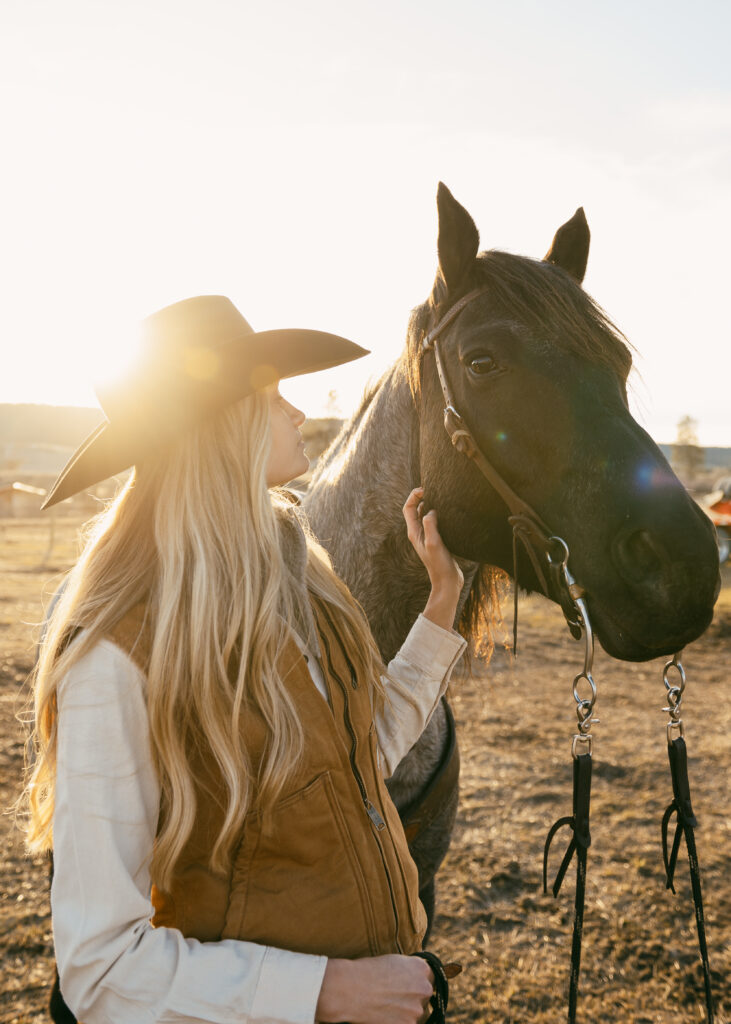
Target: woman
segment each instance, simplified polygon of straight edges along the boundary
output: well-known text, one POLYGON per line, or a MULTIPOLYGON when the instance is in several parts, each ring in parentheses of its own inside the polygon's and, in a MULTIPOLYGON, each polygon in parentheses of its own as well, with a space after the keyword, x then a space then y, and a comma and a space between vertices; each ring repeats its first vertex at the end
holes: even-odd
POLYGON ((295 330, 254 333, 228 299, 206 296, 169 306, 143 321, 141 358, 124 380, 99 395, 108 421, 86 440, 58 479, 46 506, 134 464, 130 481, 97 522, 50 620, 36 676, 36 760, 29 786, 29 847, 54 852, 52 907, 61 992, 83 1022, 259 1021, 411 1024, 426 1019, 433 978, 425 960, 407 955, 420 949, 426 918, 418 900, 416 870, 383 780, 418 737, 442 693, 465 642, 451 630, 463 577, 439 537, 433 511, 421 518, 419 489, 403 506, 410 538, 431 576, 431 597, 400 652, 384 670, 363 614, 280 487, 309 466, 299 429, 305 417, 279 394, 277 380, 358 358, 365 350, 333 335, 295 330))

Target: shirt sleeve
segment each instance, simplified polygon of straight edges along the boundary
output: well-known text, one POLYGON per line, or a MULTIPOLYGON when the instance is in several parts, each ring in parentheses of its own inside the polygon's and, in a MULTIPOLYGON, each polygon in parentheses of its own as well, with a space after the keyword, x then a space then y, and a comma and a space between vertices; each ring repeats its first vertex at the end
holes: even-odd
POLYGON ((443 629, 420 614, 402 646, 388 666, 382 680, 386 690, 387 699, 375 712, 375 722, 382 767, 385 777, 392 775, 401 760, 419 738, 446 690, 454 667, 464 652, 466 641, 455 631, 443 629))
POLYGON ((143 678, 132 661, 117 646, 102 640, 73 666, 59 688, 57 773, 54 821, 54 874, 51 896, 55 945, 62 995, 77 1017, 87 1024, 132 1024, 198 1022, 213 1024, 313 1024, 327 958, 294 953, 237 940, 202 943, 173 928, 152 928, 149 863, 157 826, 160 792, 152 759, 143 678))

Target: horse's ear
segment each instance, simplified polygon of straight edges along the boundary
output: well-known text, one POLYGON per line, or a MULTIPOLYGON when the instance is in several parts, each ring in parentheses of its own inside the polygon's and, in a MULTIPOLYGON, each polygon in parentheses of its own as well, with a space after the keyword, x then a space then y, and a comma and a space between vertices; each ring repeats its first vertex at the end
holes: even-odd
POLYGON ((439 226, 438 242, 439 274, 449 293, 459 287, 477 255, 479 244, 479 233, 471 216, 454 198, 448 188, 441 181, 438 186, 437 199, 439 226))
POLYGON ((588 258, 590 241, 590 233, 583 207, 579 207, 573 217, 559 228, 555 235, 551 247, 543 260, 559 266, 573 276, 580 284, 584 279, 588 258))

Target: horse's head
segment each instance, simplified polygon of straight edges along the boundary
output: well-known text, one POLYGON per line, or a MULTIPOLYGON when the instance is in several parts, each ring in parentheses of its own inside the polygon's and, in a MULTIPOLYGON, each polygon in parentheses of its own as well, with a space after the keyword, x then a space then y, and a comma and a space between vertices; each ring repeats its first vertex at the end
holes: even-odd
MULTIPOLYGON (((453 448, 443 426, 443 397, 432 352, 420 353, 420 340, 461 297, 478 288, 485 291, 470 301, 440 337, 441 354, 456 406, 487 459, 508 484, 569 546, 571 572, 585 589, 592 626, 605 649, 619 659, 640 660, 674 652, 699 636, 709 624, 719 584, 718 557, 711 524, 687 494, 655 443, 630 415, 625 390, 632 357, 623 337, 581 286, 589 250, 589 231, 582 209, 558 231, 546 257, 540 262, 498 251, 478 253, 478 231, 467 212, 441 184, 439 190, 439 270, 430 300, 414 312, 409 331, 408 357, 420 413, 420 461, 427 502, 439 509, 441 532, 453 553, 513 572, 512 541, 505 504, 471 460, 453 448)), ((519 557, 519 583, 531 590, 538 584, 529 560, 519 557)))

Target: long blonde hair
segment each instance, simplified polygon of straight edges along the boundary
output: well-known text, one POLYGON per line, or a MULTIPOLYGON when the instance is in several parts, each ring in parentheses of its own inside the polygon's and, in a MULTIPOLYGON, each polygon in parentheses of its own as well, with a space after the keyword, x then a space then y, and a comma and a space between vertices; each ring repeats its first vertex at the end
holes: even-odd
MULTIPOLYGON (((25 792, 28 806, 27 845, 34 853, 51 849, 55 786, 59 684, 69 670, 134 607, 144 601, 151 641, 146 690, 153 758, 161 787, 161 818, 150 869, 153 882, 163 889, 169 887, 175 865, 196 820, 196 794, 190 756, 198 749, 211 753, 223 781, 227 799, 223 824, 211 850, 211 869, 225 870, 246 813, 254 807, 265 810, 274 803, 302 754, 304 737, 298 714, 277 670, 278 657, 297 620, 297 592, 285 562, 277 518, 284 499, 266 487, 266 469, 270 446, 268 397, 257 392, 186 434, 174 445, 142 462, 112 504, 94 521, 83 554, 71 572, 49 622, 35 674, 34 762, 25 792), (239 725, 242 709, 249 700, 259 709, 268 727, 268 745, 255 779, 239 725)), ((307 591, 326 603, 354 663, 379 691, 382 664, 363 612, 334 572, 324 550, 307 535, 307 591)))

